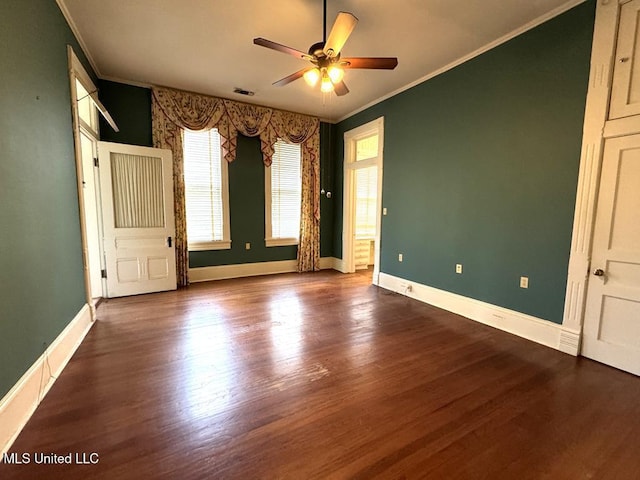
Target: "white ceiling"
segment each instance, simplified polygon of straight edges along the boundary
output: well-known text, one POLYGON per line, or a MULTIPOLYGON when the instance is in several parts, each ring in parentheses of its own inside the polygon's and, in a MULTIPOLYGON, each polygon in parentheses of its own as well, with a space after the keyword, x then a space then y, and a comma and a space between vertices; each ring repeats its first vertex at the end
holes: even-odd
POLYGON ((307 86, 302 79, 283 87, 273 87, 272 83, 306 66, 307 62, 252 44, 253 37, 262 37, 306 52, 311 44, 322 40, 322 0, 57 0, 100 77, 132 84, 162 85, 314 115, 326 120, 336 121, 454 65, 478 51, 482 51, 579 3, 584 0, 328 0, 328 29, 332 25, 338 11, 349 11, 359 18, 359 22, 342 51, 343 56, 398 56, 399 66, 393 71, 347 70, 344 80, 350 90, 346 96, 325 95, 307 86), (233 93, 234 86, 256 92, 253 98, 233 93))

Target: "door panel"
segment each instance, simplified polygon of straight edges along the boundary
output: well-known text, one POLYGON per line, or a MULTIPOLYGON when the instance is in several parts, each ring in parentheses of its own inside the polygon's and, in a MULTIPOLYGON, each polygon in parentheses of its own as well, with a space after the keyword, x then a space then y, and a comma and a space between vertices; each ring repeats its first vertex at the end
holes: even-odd
POLYGON ((116 272, 117 280, 120 284, 127 283, 137 282, 141 281, 141 276, 140 259, 137 257, 132 257, 128 258, 116 258, 116 272))
POLYGON ((611 97, 610 114, 609 118, 613 119, 640 114, 640 0, 634 0, 621 6, 620 19, 611 97))
POLYGON ((104 225, 104 241, 107 272, 107 297, 115 297, 176 289, 175 251, 172 240, 174 235, 173 197, 171 151, 101 142, 99 147, 104 225))
POLYGON ((603 296, 601 327, 598 340, 619 346, 640 348, 640 323, 636 319, 640 318, 640 303, 615 297, 603 296))
POLYGON ((169 264, 166 257, 147 257, 147 267, 148 275, 150 279, 159 279, 166 278, 169 274, 169 264))
POLYGON ((636 374, 640 376, 640 134, 607 140, 604 151, 592 255, 592 272, 588 286, 582 354, 586 356, 636 374))

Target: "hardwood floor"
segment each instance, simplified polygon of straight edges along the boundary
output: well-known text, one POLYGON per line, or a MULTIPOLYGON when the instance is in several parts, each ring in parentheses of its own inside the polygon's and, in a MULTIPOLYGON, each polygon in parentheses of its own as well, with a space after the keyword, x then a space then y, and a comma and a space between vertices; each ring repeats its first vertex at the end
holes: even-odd
POLYGON ((98 321, 10 451, 24 453, 100 455, 97 465, 0 465, 0 478, 93 479, 196 479, 424 478, 443 479, 640 479, 640 379, 585 359, 575 358, 368 284, 370 277, 325 271, 313 274, 290 274, 196 284, 185 290, 105 301, 98 310, 98 321))

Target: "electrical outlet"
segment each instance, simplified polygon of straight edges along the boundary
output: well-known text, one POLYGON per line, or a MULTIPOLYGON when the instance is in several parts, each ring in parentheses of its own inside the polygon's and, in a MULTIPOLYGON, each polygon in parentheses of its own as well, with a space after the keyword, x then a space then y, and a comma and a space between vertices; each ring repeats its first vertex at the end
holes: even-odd
POLYGON ((408 293, 412 291, 412 285, 408 283, 402 282, 401 282, 399 286, 400 288, 400 292, 403 293, 408 293))
POLYGON ((400 253, 398 255, 398 260, 399 262, 403 262, 403 255, 404 254, 400 253))
POLYGON ((463 270, 463 268, 462 264, 456 264, 455 268, 455 272, 458 274, 462 274, 463 270))
POLYGON ((387 214, 387 209, 385 206, 383 209, 383 216, 386 216, 387 214))
POLYGON ((522 288, 527 289, 528 287, 529 280, 528 277, 522 276, 520 278, 520 288, 522 288))
POLYGON ((245 245, 245 249, 248 250, 252 249, 251 248, 251 246, 250 242, 247 242, 245 245))

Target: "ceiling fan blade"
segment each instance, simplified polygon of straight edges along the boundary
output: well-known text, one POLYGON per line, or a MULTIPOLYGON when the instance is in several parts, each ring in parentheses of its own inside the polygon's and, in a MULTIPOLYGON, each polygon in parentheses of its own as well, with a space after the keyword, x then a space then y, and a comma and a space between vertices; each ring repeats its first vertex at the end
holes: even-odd
POLYGON ((341 82, 334 83, 334 90, 337 96, 341 96, 345 95, 349 93, 349 90, 345 84, 344 81, 339 81, 341 82))
POLYGON ((307 70, 311 70, 309 68, 305 68, 279 80, 273 83, 274 86, 283 86, 288 84, 302 77, 307 70))
POLYGON ((262 46, 274 50, 297 57, 303 59, 307 60, 311 60, 313 58, 311 56, 305 53, 287 46, 279 44, 275 42, 260 37, 258 38, 254 38, 253 43, 256 45, 262 46))
POLYGON ((395 57, 352 57, 350 58, 341 58, 339 63, 343 68, 360 69, 394 69, 398 64, 398 59, 395 57))
POLYGON ((346 42, 359 20, 353 14, 346 12, 339 12, 331 31, 327 39, 323 51, 329 58, 337 56, 346 42))

